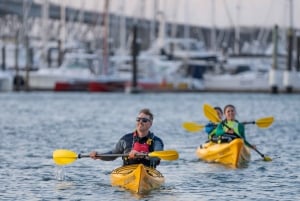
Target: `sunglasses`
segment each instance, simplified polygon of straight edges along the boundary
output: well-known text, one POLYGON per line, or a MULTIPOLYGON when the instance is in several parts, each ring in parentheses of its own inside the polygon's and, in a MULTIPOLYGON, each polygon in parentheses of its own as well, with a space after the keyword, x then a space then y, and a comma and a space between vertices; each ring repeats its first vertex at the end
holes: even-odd
POLYGON ((136 118, 137 123, 138 122, 141 122, 146 123, 152 121, 150 119, 146 118, 138 118, 140 117, 136 118))

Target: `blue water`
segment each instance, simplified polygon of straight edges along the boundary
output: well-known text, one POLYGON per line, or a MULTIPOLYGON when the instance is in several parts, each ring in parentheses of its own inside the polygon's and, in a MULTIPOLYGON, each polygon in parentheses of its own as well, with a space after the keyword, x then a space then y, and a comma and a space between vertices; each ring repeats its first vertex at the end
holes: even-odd
POLYGON ((298 200, 300 195, 300 148, 299 144, 300 122, 300 94, 288 94, 273 95, 269 94, 227 94, 223 93, 141 94, 132 95, 120 93, 113 94, 69 93, 22 93, 0 93, 0 134, 1 138, 0 155, 1 159, 0 168, 0 200, 158 200, 228 200, 232 201, 241 200, 298 200), (175 161, 163 161, 157 169, 165 176, 166 182, 161 188, 153 191, 146 195, 136 195, 119 188, 111 187, 109 177, 111 170, 121 165, 121 160, 109 161, 97 161, 87 158, 78 159, 70 165, 60 169, 53 163, 52 156, 53 151, 60 148, 69 149, 79 153, 88 153, 93 150, 108 151, 122 135, 134 129, 136 116, 139 110, 145 107, 149 107, 155 115, 152 130, 165 141, 165 149, 176 149, 180 154, 180 158, 175 161), (249 141, 257 146, 258 150, 272 158, 273 162, 264 162, 256 152, 252 151, 252 159, 247 167, 240 169, 230 169, 217 164, 210 164, 197 160, 195 153, 196 147, 206 140, 206 134, 202 132, 192 134, 185 131, 180 125, 185 121, 195 121, 204 124, 208 121, 203 114, 202 107, 204 103, 223 106, 229 103, 236 105, 239 121, 249 121, 268 116, 275 116, 275 122, 270 128, 264 129, 258 128, 254 125, 247 125, 247 136, 249 141))

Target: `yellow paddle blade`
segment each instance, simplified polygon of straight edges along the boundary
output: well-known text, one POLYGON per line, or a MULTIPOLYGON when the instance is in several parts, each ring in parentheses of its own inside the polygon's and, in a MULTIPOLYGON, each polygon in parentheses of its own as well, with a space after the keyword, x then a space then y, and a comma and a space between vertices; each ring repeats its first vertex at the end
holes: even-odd
POLYGON ((67 165, 75 161, 78 157, 78 156, 75 152, 68 150, 62 149, 58 149, 53 152, 53 159, 55 163, 55 164, 60 165, 67 165))
POLYGON ((259 127, 262 128, 268 128, 274 121, 274 117, 270 116, 271 117, 267 117, 256 120, 255 124, 259 127))
POLYGON ((264 156, 263 161, 270 162, 268 161, 273 161, 271 160, 273 159, 268 156, 264 156))
POLYGON ((197 132, 202 130, 205 126, 203 125, 198 124, 194 122, 184 122, 182 125, 183 128, 190 132, 197 132))
POLYGON ((149 157, 157 157, 164 160, 177 160, 179 157, 179 155, 177 151, 175 150, 165 150, 163 151, 155 151, 148 154, 149 157))
POLYGON ((214 108, 208 104, 204 104, 203 107, 205 117, 209 119, 210 121, 214 123, 218 123, 222 121, 218 116, 218 115, 214 108))

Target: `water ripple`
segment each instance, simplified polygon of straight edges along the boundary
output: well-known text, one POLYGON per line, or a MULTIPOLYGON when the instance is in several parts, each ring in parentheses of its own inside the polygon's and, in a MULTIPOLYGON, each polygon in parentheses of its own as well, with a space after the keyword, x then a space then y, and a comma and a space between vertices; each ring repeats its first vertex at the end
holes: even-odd
POLYGON ((110 200, 184 200, 262 200, 266 201, 285 200, 294 200, 299 197, 300 181, 299 175, 300 157, 299 135, 300 129, 300 118, 299 95, 282 95, 275 96, 267 94, 216 94, 212 93, 194 94, 141 94, 132 96, 124 94, 46 93, 8 93, 0 97, 1 154, 0 173, 1 188, 0 192, 1 200, 110 200), (177 149, 181 156, 177 161, 162 161, 158 169, 165 177, 166 181, 162 187, 148 194, 142 195, 137 195, 120 188, 111 187, 109 176, 111 171, 122 164, 121 158, 110 162, 82 158, 65 167, 59 167, 53 164, 52 151, 62 148, 72 150, 78 153, 88 153, 92 150, 103 151, 108 151, 122 135, 134 129, 135 116, 142 107, 148 107, 152 109, 155 115, 153 131, 164 140, 166 149, 177 149), (267 116, 275 116, 275 123, 269 129, 261 129, 253 125, 247 125, 246 129, 248 140, 254 143, 261 152, 273 158, 273 162, 265 162, 256 152, 252 151, 252 160, 246 167, 238 169, 232 169, 216 164, 203 162, 197 159, 195 153, 197 147, 206 140, 207 136, 204 132, 192 134, 185 131, 180 127, 183 121, 195 121, 204 124, 208 121, 202 113, 202 107, 204 103, 223 106, 229 103, 233 104, 237 107, 239 119, 248 121, 267 116))

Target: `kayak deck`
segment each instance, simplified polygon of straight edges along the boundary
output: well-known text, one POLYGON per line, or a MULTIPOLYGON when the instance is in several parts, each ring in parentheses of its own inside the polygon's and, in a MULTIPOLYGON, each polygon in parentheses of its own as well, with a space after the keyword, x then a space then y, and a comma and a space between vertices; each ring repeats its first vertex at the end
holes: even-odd
POLYGON ((198 157, 200 159, 207 162, 213 162, 220 163, 227 166, 235 168, 241 167, 242 166, 246 163, 250 161, 251 156, 249 148, 246 147, 243 140, 239 138, 235 139, 228 143, 217 143, 211 142, 205 143, 202 147, 198 147, 196 151, 196 154, 198 157))
POLYGON ((160 172, 153 168, 147 167, 141 164, 136 164, 134 165, 130 165, 119 167, 112 171, 111 176, 111 182, 112 186, 118 186, 129 190, 136 193, 146 193, 152 190, 160 187, 164 182, 164 177, 160 172))

